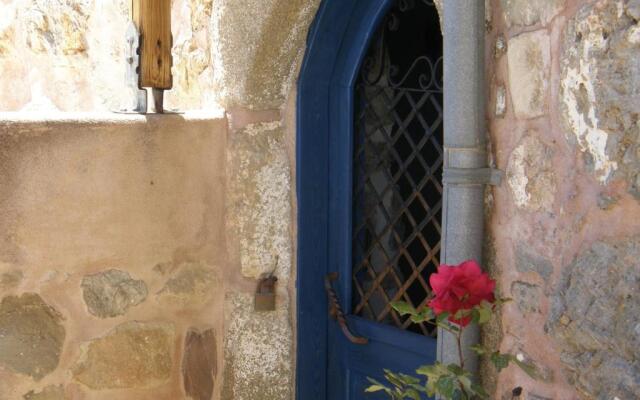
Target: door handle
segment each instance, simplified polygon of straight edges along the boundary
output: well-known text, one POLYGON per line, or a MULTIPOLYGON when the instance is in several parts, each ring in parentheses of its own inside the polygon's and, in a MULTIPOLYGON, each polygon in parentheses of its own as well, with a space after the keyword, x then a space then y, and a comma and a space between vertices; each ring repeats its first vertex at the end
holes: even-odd
POLYGON ((324 285, 327 295, 329 303, 329 314, 333 319, 337 321, 343 333, 350 342, 356 344, 363 345, 368 343, 368 339, 360 336, 354 335, 349 328, 345 317, 339 302, 338 296, 333 288, 332 283, 334 281, 338 278, 338 272, 333 272, 326 275, 324 281, 324 285))

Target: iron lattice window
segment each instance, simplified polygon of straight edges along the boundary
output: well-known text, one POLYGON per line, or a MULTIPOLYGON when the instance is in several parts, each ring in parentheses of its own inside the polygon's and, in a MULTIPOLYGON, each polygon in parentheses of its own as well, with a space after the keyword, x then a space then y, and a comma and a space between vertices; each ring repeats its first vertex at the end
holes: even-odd
POLYGON ((443 148, 442 105, 442 42, 435 8, 429 1, 415 2, 398 1, 379 30, 367 54, 355 90, 354 164, 353 185, 353 273, 353 314, 426 335, 436 335, 432 325, 425 323, 416 324, 394 311, 389 303, 404 300, 417 308, 425 306, 431 291, 427 278, 437 269, 440 253, 441 229, 443 148))

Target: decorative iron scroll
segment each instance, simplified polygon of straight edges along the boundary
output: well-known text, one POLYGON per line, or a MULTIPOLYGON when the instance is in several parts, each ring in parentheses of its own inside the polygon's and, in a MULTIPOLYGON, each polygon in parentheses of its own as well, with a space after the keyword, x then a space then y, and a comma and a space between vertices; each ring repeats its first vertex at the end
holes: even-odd
POLYGON ((355 89, 354 143, 352 271, 352 312, 356 315, 426 335, 435 335, 435 330, 427 323, 415 324, 390 308, 393 301, 407 301, 416 308, 425 306, 431 290, 427 280, 437 267, 440 253, 443 151, 442 132, 442 71, 441 36, 435 37, 425 34, 424 24, 438 24, 438 16, 432 1, 418 0, 398 0, 379 29, 363 62, 355 89), (411 50, 403 50, 403 42, 413 38, 411 50))

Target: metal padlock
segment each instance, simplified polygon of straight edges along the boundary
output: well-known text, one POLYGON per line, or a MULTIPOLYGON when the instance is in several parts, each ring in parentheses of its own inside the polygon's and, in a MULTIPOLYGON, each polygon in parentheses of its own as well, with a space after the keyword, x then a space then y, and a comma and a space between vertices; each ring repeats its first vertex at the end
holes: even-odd
POLYGON ((274 311, 276 308, 276 304, 275 285, 277 281, 277 278, 271 274, 269 274, 259 280, 257 289, 255 295, 255 311, 274 311))

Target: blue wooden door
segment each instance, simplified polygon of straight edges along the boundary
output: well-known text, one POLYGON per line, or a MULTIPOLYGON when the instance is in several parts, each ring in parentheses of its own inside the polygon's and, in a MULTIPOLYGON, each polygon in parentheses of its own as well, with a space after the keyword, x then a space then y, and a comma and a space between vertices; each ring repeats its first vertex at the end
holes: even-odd
POLYGON ((442 41, 436 7, 428 0, 340 0, 324 2, 310 34, 310 44, 299 82, 298 145, 299 255, 298 264, 298 399, 351 400, 385 398, 380 394, 366 394, 367 377, 383 380, 383 369, 412 374, 418 366, 434 362, 436 357, 436 331, 428 323, 416 324, 392 310, 391 301, 406 301, 417 307, 425 306, 430 290, 428 279, 437 266, 440 252, 442 189, 442 41))

